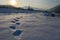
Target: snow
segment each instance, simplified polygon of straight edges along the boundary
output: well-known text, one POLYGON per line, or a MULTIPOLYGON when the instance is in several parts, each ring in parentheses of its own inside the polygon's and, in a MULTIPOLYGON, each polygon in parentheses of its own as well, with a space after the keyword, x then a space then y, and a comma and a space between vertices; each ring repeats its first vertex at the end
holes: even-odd
POLYGON ((0 40, 60 40, 60 18, 56 17, 46 16, 44 16, 44 13, 33 13, 31 14, 22 13, 18 14, 4 15, 0 16, 0 40), (13 36, 13 33, 17 30, 24 31, 18 36, 13 36), (11 29, 10 26, 15 26, 16 25, 16 29, 11 29), (16 19, 20 21, 16 21, 13 19, 16 19), (20 23, 20 25, 17 25, 16 23, 20 23), (14 23, 11 21, 15 21, 15 23, 14 23), (20 18, 20 19, 19 20, 19 18, 20 18))

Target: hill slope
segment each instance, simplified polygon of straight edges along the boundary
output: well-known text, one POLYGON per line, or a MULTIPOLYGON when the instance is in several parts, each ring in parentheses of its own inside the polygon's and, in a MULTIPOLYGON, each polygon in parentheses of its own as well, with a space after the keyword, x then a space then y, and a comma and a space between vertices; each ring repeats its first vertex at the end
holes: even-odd
POLYGON ((50 11, 57 13, 60 13, 60 5, 59 5, 57 6, 56 6, 50 9, 50 11))

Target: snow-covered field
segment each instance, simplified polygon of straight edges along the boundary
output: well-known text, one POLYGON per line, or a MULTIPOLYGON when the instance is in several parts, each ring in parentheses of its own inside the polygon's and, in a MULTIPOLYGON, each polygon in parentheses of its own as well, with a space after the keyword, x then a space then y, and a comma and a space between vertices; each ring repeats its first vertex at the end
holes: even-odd
POLYGON ((0 40, 60 40, 60 18, 56 17, 46 16, 45 17, 43 13, 37 13, 33 14, 35 13, 30 14, 26 14, 22 13, 20 14, 16 14, 8 15, 4 15, 0 16, 0 40), (13 33, 17 30, 23 31, 22 32, 19 36, 14 36, 13 33), (11 29, 10 26, 13 26, 17 28, 15 29, 11 29), (21 23, 19 25, 15 23, 21 23), (17 21, 16 22, 16 20, 17 20, 17 21), (15 22, 12 22, 13 21, 15 22))

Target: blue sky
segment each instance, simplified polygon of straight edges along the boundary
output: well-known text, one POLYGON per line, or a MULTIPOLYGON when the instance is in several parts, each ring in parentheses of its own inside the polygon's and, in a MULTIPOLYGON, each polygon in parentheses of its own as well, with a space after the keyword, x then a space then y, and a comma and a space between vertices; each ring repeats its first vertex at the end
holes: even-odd
MULTIPOLYGON (((60 4, 60 0, 16 0, 17 5, 15 6, 21 6, 19 7, 28 6, 30 5, 30 6, 39 8, 48 9, 60 4)), ((0 0, 0 4, 9 4, 9 1, 11 0, 0 0)))

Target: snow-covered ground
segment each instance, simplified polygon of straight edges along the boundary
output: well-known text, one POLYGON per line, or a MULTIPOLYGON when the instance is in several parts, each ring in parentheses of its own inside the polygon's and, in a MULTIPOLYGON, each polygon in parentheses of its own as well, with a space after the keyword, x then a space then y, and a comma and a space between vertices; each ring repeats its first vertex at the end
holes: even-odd
POLYGON ((32 14, 24 14, 24 13, 21 13, 22 14, 2 15, 2 16, 0 16, 0 40, 60 40, 60 18, 57 17, 51 17, 51 16, 44 16, 44 14, 43 13, 36 13, 34 14, 33 12, 32 14), (15 36, 13 34, 16 30, 19 30, 23 32, 19 36, 15 36), (16 29, 11 29, 10 26, 15 26, 16 27, 16 29), (16 23, 20 23, 18 26, 16 23), (15 21, 18 20, 18 21, 15 21), (14 22, 11 21, 14 21, 14 22), (15 19, 17 19, 15 20, 15 19), (15 22, 15 23, 14 22, 15 22))

